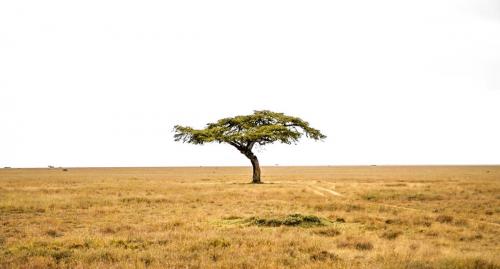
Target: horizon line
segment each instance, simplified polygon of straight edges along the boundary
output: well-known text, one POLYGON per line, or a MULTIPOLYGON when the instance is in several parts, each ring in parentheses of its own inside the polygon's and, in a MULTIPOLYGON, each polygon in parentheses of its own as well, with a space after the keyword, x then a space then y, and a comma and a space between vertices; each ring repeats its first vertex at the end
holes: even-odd
MULTIPOLYGON (((251 165, 178 165, 174 166, 42 166, 6 166, 0 167, 0 169, 66 169, 96 169, 100 168, 105 169, 128 168, 198 168, 244 168, 251 167, 251 165)), ((444 167, 469 167, 476 166, 474 167, 487 166, 500 166, 500 162, 499 164, 339 164, 325 165, 321 164, 315 165, 261 165, 261 167, 424 167, 422 166, 437 167, 439 166, 444 167)))

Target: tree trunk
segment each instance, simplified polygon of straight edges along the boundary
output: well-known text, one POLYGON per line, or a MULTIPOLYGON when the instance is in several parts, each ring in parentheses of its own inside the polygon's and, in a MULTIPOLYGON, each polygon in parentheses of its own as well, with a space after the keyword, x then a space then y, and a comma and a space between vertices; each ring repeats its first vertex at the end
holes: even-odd
POLYGON ((251 142, 253 143, 250 143, 246 146, 241 146, 237 144, 230 144, 235 147, 252 162, 253 172, 252 183, 255 184, 261 184, 261 172, 259 162, 257 156, 255 156, 251 150, 255 142, 251 142))
POLYGON ((256 156, 254 155, 250 157, 249 158, 252 164, 253 170, 253 176, 252 183, 257 184, 263 183, 261 181, 261 174, 259 162, 256 156))

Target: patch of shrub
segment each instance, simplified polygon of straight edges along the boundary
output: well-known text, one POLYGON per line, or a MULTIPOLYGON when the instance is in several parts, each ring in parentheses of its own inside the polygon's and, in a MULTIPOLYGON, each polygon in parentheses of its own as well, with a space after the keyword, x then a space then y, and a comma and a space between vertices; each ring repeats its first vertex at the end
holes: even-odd
POLYGON ((312 215, 292 214, 282 218, 261 218, 253 217, 246 220, 251 224, 259 226, 271 227, 288 226, 312 227, 315 226, 325 226, 325 221, 316 216, 312 215))
POLYGON ((279 219, 275 219, 257 218, 249 218, 250 222, 258 226, 277 227, 283 225, 283 221, 279 219))
POLYGON ((316 225, 321 224, 321 220, 319 217, 312 215, 304 215, 306 216, 299 214, 293 214, 284 219, 284 225, 289 226, 297 226, 303 224, 311 224, 316 225))

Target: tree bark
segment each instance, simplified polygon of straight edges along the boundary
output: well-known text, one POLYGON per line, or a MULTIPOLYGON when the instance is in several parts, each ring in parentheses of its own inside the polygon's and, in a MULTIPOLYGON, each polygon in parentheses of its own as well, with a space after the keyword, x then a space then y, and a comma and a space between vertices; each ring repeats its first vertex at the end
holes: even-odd
POLYGON ((253 176, 252 183, 254 184, 258 184, 262 183, 261 180, 261 174, 259 162, 256 156, 252 154, 253 156, 249 158, 252 164, 253 170, 253 176))
POLYGON ((257 156, 252 152, 252 148, 255 143, 256 142, 252 142, 245 145, 247 146, 242 146, 236 143, 232 143, 231 145, 235 147, 252 162, 253 172, 252 183, 255 184, 261 184, 261 172, 259 162, 257 156))

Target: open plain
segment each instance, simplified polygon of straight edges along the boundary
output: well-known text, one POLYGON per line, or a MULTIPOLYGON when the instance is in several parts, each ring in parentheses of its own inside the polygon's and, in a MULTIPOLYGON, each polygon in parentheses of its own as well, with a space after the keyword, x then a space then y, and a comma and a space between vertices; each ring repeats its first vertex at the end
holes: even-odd
POLYGON ((436 268, 481 269, 500 268, 500 166, 369 166, 333 167, 262 167, 264 184, 249 184, 252 169, 245 167, 141 168, 95 168, 41 169, 0 169, 0 268, 390 268, 431 269, 436 268))

